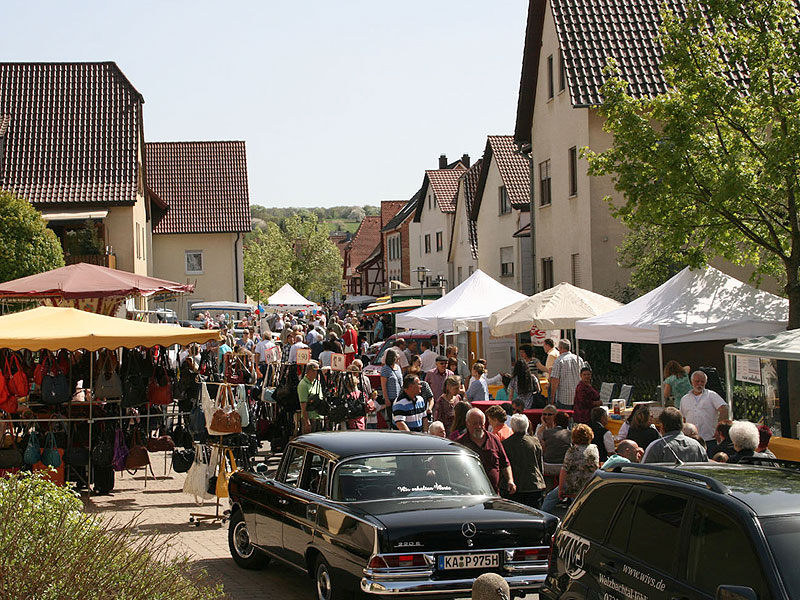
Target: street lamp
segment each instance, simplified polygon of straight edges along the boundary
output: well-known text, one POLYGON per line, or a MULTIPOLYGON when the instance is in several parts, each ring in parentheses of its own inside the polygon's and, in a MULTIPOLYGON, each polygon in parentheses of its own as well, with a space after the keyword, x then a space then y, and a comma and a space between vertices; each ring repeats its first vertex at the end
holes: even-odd
POLYGON ((419 266, 414 270, 417 274, 418 283, 420 284, 420 300, 421 306, 424 306, 424 285, 426 278, 427 274, 431 270, 423 266, 419 266))

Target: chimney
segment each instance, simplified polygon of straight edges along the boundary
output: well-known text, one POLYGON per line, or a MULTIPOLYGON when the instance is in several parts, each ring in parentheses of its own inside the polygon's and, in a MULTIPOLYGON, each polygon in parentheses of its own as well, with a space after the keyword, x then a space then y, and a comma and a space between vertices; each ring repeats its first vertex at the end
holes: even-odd
POLYGON ((470 159, 469 154, 465 153, 462 156, 461 161, 466 168, 470 168, 470 159))
POLYGON ((448 164, 447 156, 445 154, 441 154, 439 158, 439 169, 446 169, 448 164))

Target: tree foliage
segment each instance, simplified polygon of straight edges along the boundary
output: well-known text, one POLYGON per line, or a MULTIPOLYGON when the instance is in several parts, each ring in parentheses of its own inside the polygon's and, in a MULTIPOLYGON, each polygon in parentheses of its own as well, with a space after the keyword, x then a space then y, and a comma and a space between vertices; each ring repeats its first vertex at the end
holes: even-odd
POLYGON ((289 218, 295 216, 307 218, 314 214, 319 222, 332 221, 355 221, 360 222, 366 216, 380 215, 380 207, 368 205, 362 206, 340 206, 307 208, 285 207, 267 207, 259 205, 251 205, 250 210, 254 228, 263 228, 265 222, 273 222, 283 227, 289 218))
POLYGON ((26 200, 15 196, 9 192, 0 189, 0 283, 64 266, 64 255, 58 239, 54 232, 48 228, 38 211, 26 200))
MULTIPOLYGON (((750 0, 746 2, 726 0, 686 0, 683 14, 664 11, 660 37, 663 47, 662 68, 667 86, 666 92, 650 98, 634 98, 613 62, 609 63, 600 114, 605 118, 605 129, 613 135, 613 146, 601 154, 585 151, 592 175, 611 175, 624 200, 612 205, 612 212, 627 224, 632 233, 622 252, 635 267, 634 277, 650 277, 656 268, 669 270, 670 264, 700 266, 716 255, 782 281, 790 303, 789 328, 800 327, 800 218, 797 195, 800 155, 800 12, 795 0, 750 0)), ((792 423, 800 419, 800 398, 792 400, 792 423)))
POLYGON ((727 0, 687 1, 685 16, 664 12, 661 38, 664 50, 662 67, 669 90, 653 98, 635 99, 628 92, 628 84, 618 74, 613 63, 609 66, 610 76, 603 87, 604 101, 600 113, 606 118, 605 129, 614 135, 613 147, 602 153, 587 152, 591 175, 613 174, 617 189, 625 194, 623 203, 613 206, 615 214, 644 239, 630 244, 634 249, 649 250, 682 264, 698 266, 717 255, 736 263, 750 266, 783 282, 794 306, 792 326, 800 325, 800 225, 796 195, 800 153, 800 32, 798 8, 793 0, 733 2, 727 0))
POLYGON ((329 240, 327 228, 318 221, 316 215, 293 215, 285 219, 282 228, 273 222, 266 222, 264 230, 254 230, 244 244, 244 278, 245 292, 251 297, 263 302, 270 295, 286 283, 290 283, 297 291, 306 296, 318 300, 329 298, 333 289, 341 287, 342 261, 338 248, 329 240))

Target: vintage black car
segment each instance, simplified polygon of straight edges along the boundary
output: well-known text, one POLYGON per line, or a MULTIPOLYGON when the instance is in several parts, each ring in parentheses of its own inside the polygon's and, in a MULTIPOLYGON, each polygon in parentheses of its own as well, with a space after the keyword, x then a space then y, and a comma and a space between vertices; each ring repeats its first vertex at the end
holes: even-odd
POLYGON ((275 478, 240 470, 232 476, 229 487, 231 504, 229 543, 234 561, 244 568, 261 568, 273 557, 308 573, 314 579, 319 600, 331 600, 359 590, 373 597, 411 595, 417 598, 469 596, 474 578, 487 571, 504 576, 517 596, 536 590, 544 583, 556 518, 499 497, 493 490, 476 454, 455 442, 423 434, 370 430, 307 434, 296 439, 287 447, 275 478))

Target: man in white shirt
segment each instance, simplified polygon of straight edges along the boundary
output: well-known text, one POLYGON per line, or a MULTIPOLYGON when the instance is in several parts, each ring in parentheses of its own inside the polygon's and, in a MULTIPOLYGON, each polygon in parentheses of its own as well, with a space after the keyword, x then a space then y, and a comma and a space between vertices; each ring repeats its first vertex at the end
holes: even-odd
POLYGON ((421 365, 421 371, 426 373, 435 368, 436 364, 437 353, 431 350, 432 344, 430 340, 423 340, 420 344, 423 353, 420 355, 421 365))
POLYGON ((292 363, 296 362, 297 352, 298 348, 306 348, 310 347, 303 342, 303 336, 299 334, 295 336, 295 343, 290 347, 289 351, 288 362, 292 363))
POLYGON ((318 342, 322 341, 324 337, 322 333, 319 330, 317 325, 310 327, 305 339, 306 343, 310 346, 318 342))
POLYGON ((270 338, 264 338, 255 346, 254 351, 258 357, 259 366, 274 362, 277 358, 277 346, 270 338))
POLYGON ((556 360, 560 356, 560 352, 556 349, 554 339, 548 338, 543 341, 543 347, 547 355, 546 361, 543 365, 537 358, 536 363, 536 367, 542 372, 549 376, 556 360))
POLYGON ((697 427, 699 434, 706 442, 708 455, 713 455, 713 451, 717 444, 714 435, 718 422, 723 421, 729 418, 728 405, 715 391, 706 389, 707 377, 703 371, 695 371, 691 377, 693 389, 680 400, 680 410, 687 422, 693 424, 697 427))
MULTIPOLYGON (((405 354, 405 340, 402 338, 398 338, 394 341, 394 345, 392 348, 395 352, 397 356, 397 360, 396 364, 401 368, 404 375, 409 365, 408 360, 405 354)), ((382 362, 386 363, 385 362, 385 353, 384 351, 382 362)))

